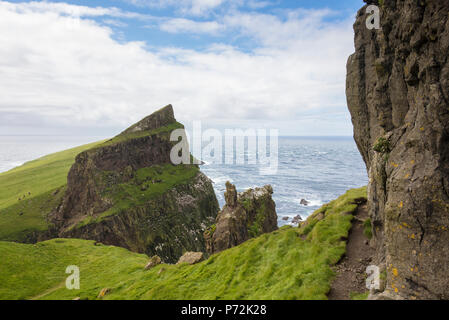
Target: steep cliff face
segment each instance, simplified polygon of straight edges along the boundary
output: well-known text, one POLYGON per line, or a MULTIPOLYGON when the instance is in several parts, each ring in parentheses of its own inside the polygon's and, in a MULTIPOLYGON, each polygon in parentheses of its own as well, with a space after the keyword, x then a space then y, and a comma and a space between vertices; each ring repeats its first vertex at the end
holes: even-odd
POLYGON ((97 147, 83 152, 76 157, 75 163, 69 171, 67 189, 62 206, 58 210, 58 216, 67 225, 84 214, 93 215, 105 211, 114 206, 112 198, 101 196, 112 186, 130 181, 137 170, 155 165, 170 163, 170 151, 173 143, 168 138, 171 130, 175 128, 182 128, 182 125, 176 122, 171 104, 137 123, 114 138, 97 147))
POLYGON ((175 262, 186 251, 206 251, 203 236, 204 229, 213 222, 219 209, 217 200, 210 180, 200 172, 196 165, 172 165, 170 161, 170 152, 174 144, 169 138, 172 130, 184 127, 174 119, 172 106, 169 105, 137 123, 114 138, 96 147, 78 155, 68 175, 67 189, 61 204, 53 215, 52 219, 58 231, 58 236, 96 240, 106 244, 121 246, 135 251, 159 256, 166 262, 175 262))
POLYGON ((277 215, 275 209, 275 204, 271 196, 273 192, 272 187, 268 185, 262 188, 249 189, 242 193, 237 193, 235 186, 227 181, 225 196, 226 204, 219 213, 216 219, 216 223, 205 232, 206 247, 209 253, 215 253, 238 245, 251 238, 256 237, 264 233, 275 231, 277 228, 277 215))
POLYGON ((364 1, 380 6, 380 30, 368 30, 365 23, 368 16, 365 7, 359 11, 355 25, 355 53, 349 58, 347 66, 347 99, 353 122, 355 140, 366 164, 369 175, 368 197, 377 254, 377 263, 386 267, 387 279, 387 290, 408 299, 449 298, 449 202, 449 63, 448 59, 449 45, 449 1, 392 0, 378 1, 364 1))

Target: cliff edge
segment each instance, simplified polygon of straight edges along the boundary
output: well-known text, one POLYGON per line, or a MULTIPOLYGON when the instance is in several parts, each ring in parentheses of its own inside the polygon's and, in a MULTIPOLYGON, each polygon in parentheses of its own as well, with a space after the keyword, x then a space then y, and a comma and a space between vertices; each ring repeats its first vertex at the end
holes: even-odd
POLYGON ((407 299, 449 299, 449 186, 449 15, 449 1, 388 0, 382 1, 364 1, 370 4, 379 5, 381 30, 369 30, 365 23, 368 17, 365 6, 358 13, 354 27, 355 33, 355 52, 349 59, 347 65, 347 99, 353 122, 355 140, 366 164, 369 176, 368 196, 370 217, 372 221, 377 263, 386 273, 386 292, 407 299))
POLYGON ((166 262, 175 262, 186 251, 206 251, 203 236, 204 229, 213 222, 219 209, 217 200, 210 179, 200 172, 197 165, 173 165, 170 160, 170 152, 175 143, 170 140, 170 134, 175 129, 184 128, 175 119, 172 106, 168 105, 135 124, 112 139, 79 154, 69 172, 66 191, 61 203, 52 215, 51 219, 57 230, 57 237, 95 240, 110 245, 121 246, 136 252, 159 256, 166 262))

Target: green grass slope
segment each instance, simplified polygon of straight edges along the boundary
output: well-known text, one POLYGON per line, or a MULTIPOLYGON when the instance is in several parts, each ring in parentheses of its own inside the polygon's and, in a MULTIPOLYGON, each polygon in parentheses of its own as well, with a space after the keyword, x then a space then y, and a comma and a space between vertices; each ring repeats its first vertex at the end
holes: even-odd
POLYGON ((34 231, 42 231, 47 229, 46 215, 51 211, 62 196, 65 191, 60 188, 64 188, 67 182, 67 174, 79 153, 103 143, 103 141, 100 141, 45 156, 39 159, 28 162, 21 166, 4 173, 0 173, 0 240, 17 241, 23 241, 28 233, 34 231))
POLYGON ((345 252, 345 239, 351 226, 352 214, 357 207, 356 203, 358 199, 366 197, 366 187, 349 191, 344 195, 319 209, 300 228, 284 227, 275 232, 252 239, 238 246, 214 255, 207 260, 195 265, 160 265, 150 270, 144 270, 148 257, 130 252, 124 249, 107 246, 95 246, 93 242, 74 239, 56 239, 39 243, 34 245, 0 242, 0 299, 72 299, 76 297, 95 299, 102 288, 109 288, 110 292, 103 299, 325 299, 334 275, 332 267, 345 252), (69 290, 65 288, 65 270, 68 265, 76 265, 80 267, 81 286, 80 290, 69 290))
POLYGON ((84 296, 95 297, 102 288, 94 286, 96 282, 100 287, 103 280, 94 278, 106 276, 109 282, 119 284, 122 280, 133 276, 134 273, 141 271, 143 265, 148 258, 144 255, 140 255, 119 247, 105 246, 95 246, 93 241, 73 239, 55 239, 35 244, 22 244, 10 242, 0 242, 0 250, 2 258, 0 262, 0 299, 38 299, 48 295, 52 296, 57 291, 60 298, 69 298, 75 296, 79 293, 65 289, 65 280, 69 275, 64 272, 68 265, 77 265, 80 269, 81 286, 84 296))

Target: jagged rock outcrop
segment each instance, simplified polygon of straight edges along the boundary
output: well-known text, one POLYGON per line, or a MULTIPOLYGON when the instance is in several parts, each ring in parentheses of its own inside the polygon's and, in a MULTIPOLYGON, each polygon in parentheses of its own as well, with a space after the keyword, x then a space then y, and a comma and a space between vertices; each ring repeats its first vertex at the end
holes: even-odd
POLYGON ((200 262, 204 260, 204 256, 203 252, 187 252, 181 256, 177 263, 178 264, 186 263, 192 265, 200 262))
POLYGON ((355 53, 349 58, 347 66, 347 99, 354 126, 354 136, 367 167, 370 181, 368 190, 369 204, 378 263, 385 265, 387 274, 387 290, 406 299, 449 299, 449 203, 449 11, 449 1, 387 0, 364 2, 380 5, 380 30, 368 30, 365 23, 368 16, 365 6, 359 11, 355 25, 355 53))
POLYGON ((150 260, 145 267, 145 270, 148 270, 155 267, 156 266, 162 263, 162 261, 160 257, 156 255, 152 257, 151 256, 150 260))
POLYGON ((68 175, 67 189, 61 204, 52 216, 52 221, 56 226, 59 237, 69 237, 96 240, 106 244, 124 247, 136 252, 140 252, 161 257, 164 262, 175 263, 184 251, 206 251, 203 235, 205 228, 213 222, 219 209, 217 200, 210 179, 200 172, 197 165, 171 165, 170 152, 175 143, 170 141, 170 133, 175 129, 184 127, 174 119, 173 106, 169 105, 142 120, 112 139, 93 149, 88 150, 78 155, 68 175))
POLYGON ((250 189, 242 193, 237 193, 236 187, 227 181, 226 186, 225 198, 226 204, 219 213, 216 219, 216 223, 209 228, 204 234, 206 241, 206 248, 209 253, 215 253, 238 245, 251 238, 259 236, 261 234, 271 232, 277 229, 277 215, 275 209, 275 204, 272 198, 273 189, 270 185, 260 188, 250 189))

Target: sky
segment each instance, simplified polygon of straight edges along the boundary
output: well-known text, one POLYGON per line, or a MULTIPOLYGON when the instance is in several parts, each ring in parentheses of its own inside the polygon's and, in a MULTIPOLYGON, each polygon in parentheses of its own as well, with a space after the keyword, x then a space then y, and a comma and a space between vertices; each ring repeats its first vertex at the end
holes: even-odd
POLYGON ((203 128, 254 128, 279 129, 281 136, 352 136, 352 126, 346 104, 345 89, 346 63, 348 56, 354 51, 352 26, 356 13, 364 4, 362 0, 99 0, 68 1, 0 1, 0 135, 81 135, 112 136, 161 107, 172 103, 177 119, 189 128, 194 121, 201 121, 203 128))

